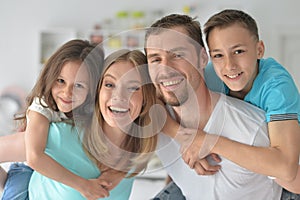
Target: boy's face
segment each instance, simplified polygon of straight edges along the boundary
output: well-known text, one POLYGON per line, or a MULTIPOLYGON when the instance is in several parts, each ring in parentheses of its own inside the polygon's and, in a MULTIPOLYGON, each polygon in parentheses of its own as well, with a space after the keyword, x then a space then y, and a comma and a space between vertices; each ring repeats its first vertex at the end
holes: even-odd
POLYGON ((199 73, 199 56, 194 45, 188 39, 188 37, 183 29, 179 27, 160 32, 159 34, 150 35, 147 40, 146 47, 150 76, 163 100, 171 106, 179 106, 185 103, 185 102, 189 97, 189 90, 196 90, 199 84, 201 77, 199 73))
POLYGON ((211 31, 209 36, 208 45, 211 58, 215 70, 217 74, 225 84, 229 87, 231 91, 240 93, 245 96, 250 90, 252 86, 253 82, 257 75, 258 71, 258 67, 257 60, 263 57, 264 51, 264 46, 262 41, 257 41, 253 35, 245 28, 238 24, 234 24, 225 28, 216 28, 211 31))

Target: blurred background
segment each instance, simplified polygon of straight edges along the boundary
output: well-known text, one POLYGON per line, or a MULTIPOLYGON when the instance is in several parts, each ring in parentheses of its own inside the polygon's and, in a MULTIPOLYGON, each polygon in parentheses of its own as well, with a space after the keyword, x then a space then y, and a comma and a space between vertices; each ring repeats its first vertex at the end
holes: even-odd
MULTIPOLYGON (((8 134, 11 129, 11 122, 12 114, 22 108, 24 98, 33 86, 43 64, 56 49, 65 42, 73 38, 92 39, 99 42, 105 41, 105 48, 106 52, 122 47, 143 48, 143 35, 135 28, 142 28, 150 26, 153 21, 165 15, 172 13, 188 14, 199 19, 202 26, 211 15, 225 8, 235 8, 244 10, 254 17, 258 24, 260 37, 265 42, 266 50, 265 57, 274 57, 290 71, 299 89, 300 83, 300 70, 298 66, 298 59, 300 55, 300 1, 294 0, 250 0, 209 0, 191 0, 179 1, 159 0, 109 0, 63 0, 29 0, 25 1, 11 0, 0 0, 0 135, 8 134)), ((157 192, 164 183, 164 172, 157 172, 153 176, 141 178, 142 183, 135 187, 133 199, 148 199, 140 197, 151 196, 157 192), (143 188, 139 188, 142 184, 143 188)))

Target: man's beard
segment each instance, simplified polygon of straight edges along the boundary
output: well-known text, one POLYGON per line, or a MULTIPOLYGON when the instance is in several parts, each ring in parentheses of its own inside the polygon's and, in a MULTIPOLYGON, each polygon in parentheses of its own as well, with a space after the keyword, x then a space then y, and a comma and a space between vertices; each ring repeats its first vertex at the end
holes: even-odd
POLYGON ((170 91, 171 92, 166 92, 163 94, 158 88, 158 94, 157 94, 159 99, 160 99, 165 103, 171 106, 178 107, 176 106, 181 106, 186 102, 188 98, 188 95, 185 89, 185 91, 180 91, 178 95, 175 95, 175 93, 170 91))

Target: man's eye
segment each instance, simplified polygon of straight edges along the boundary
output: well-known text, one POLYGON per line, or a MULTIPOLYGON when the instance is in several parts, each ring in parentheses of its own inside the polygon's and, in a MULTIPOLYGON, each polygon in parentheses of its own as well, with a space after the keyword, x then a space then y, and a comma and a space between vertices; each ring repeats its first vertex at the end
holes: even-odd
POLYGON ((184 57, 184 55, 180 53, 175 53, 172 55, 176 58, 180 58, 184 57))
POLYGON ((154 64, 159 62, 161 60, 157 58, 152 58, 151 60, 150 58, 150 63, 154 64))

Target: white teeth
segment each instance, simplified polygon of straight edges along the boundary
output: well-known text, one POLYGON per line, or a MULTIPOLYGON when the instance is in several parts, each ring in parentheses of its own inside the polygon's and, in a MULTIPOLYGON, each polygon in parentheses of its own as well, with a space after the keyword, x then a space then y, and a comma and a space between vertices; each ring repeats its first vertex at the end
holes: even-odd
POLYGON ((175 85, 181 82, 181 80, 173 80, 175 81, 171 81, 161 82, 163 86, 170 86, 175 85))
POLYGON ((239 76, 241 74, 237 74, 233 75, 225 75, 228 77, 233 79, 239 76))
POLYGON ((126 112, 129 110, 127 109, 116 107, 111 106, 109 107, 111 111, 116 112, 126 112))

